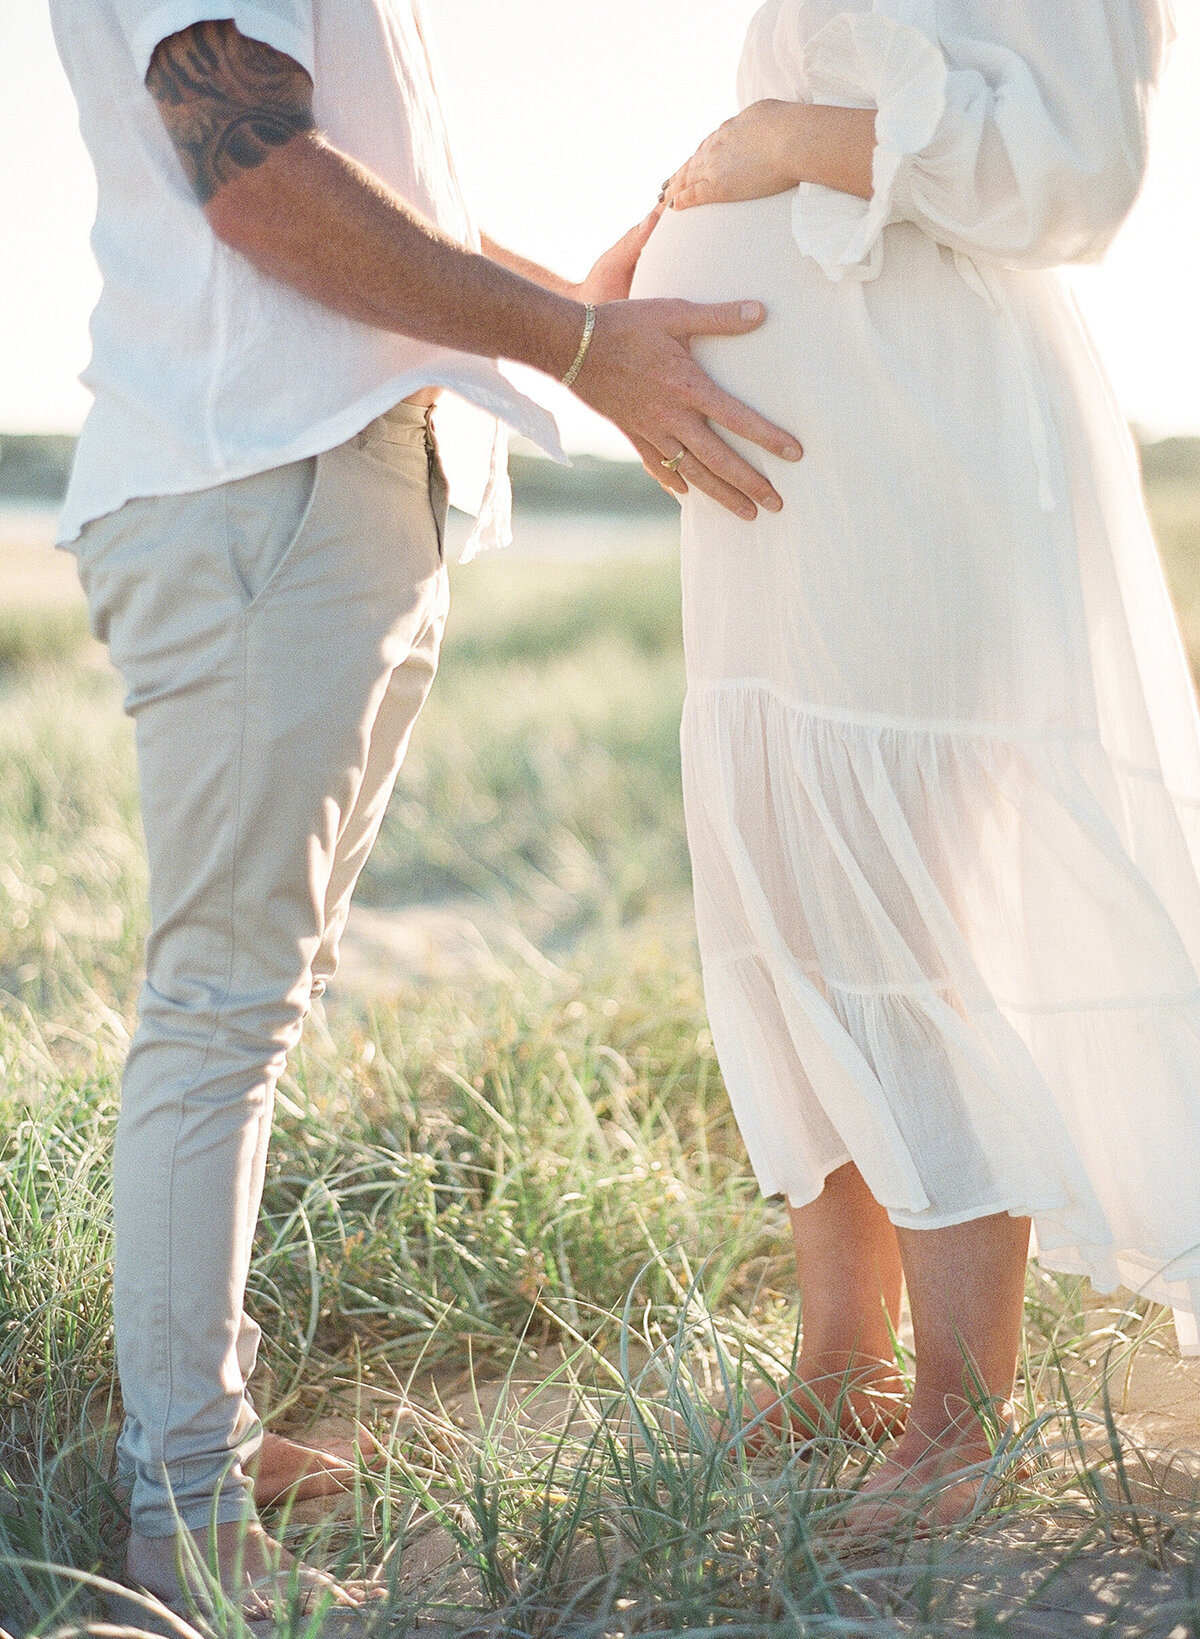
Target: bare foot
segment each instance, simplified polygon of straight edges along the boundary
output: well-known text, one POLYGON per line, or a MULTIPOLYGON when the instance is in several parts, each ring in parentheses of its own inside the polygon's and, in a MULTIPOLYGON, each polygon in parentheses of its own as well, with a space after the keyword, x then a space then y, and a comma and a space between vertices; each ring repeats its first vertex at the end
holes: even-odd
MULTIPOLYGON (((256 1508, 261 1511, 287 1500, 297 1502, 342 1494, 352 1490, 358 1462, 364 1457, 369 1467, 381 1461, 386 1454, 364 1430, 353 1439, 325 1439, 319 1447, 300 1444, 272 1432, 264 1433, 259 1453, 245 1467, 253 1482, 253 1497, 256 1508)), ((116 1480, 117 1493, 127 1498, 130 1490, 127 1475, 116 1480)))
POLYGON ((378 1446, 364 1431, 354 1439, 324 1440, 318 1448, 299 1444, 277 1434, 265 1433, 259 1453, 246 1468, 253 1482, 255 1506, 262 1511, 282 1501, 299 1502, 342 1494, 353 1488, 360 1452, 369 1462, 382 1454, 378 1446))
MULTIPOLYGON (((795 1377, 784 1394, 771 1384, 757 1391, 752 1398, 753 1418, 760 1419, 744 1440, 752 1452, 767 1443, 768 1434, 800 1444, 819 1437, 831 1438, 837 1435, 872 1446, 903 1431, 908 1413, 905 1386, 895 1368, 882 1363, 861 1365, 852 1371, 795 1377)), ((722 1431, 728 1433, 727 1420, 722 1431)))
MULTIPOLYGON (((341 1585, 325 1574, 295 1560, 256 1523, 234 1522, 217 1526, 215 1534, 216 1558, 222 1590, 250 1622, 270 1618, 279 1604, 292 1605, 298 1598, 301 1610, 308 1613, 321 1602, 347 1607, 361 1606, 372 1590, 341 1585)), ((126 1555, 126 1580, 176 1610, 186 1610, 191 1598, 202 1610, 213 1608, 210 1563, 196 1534, 156 1539, 131 1532, 126 1555)))
MULTIPOLYGON (((989 1479, 988 1469, 993 1457, 993 1443, 978 1417, 971 1414, 951 1424, 933 1439, 913 1426, 903 1435, 876 1474, 856 1492, 838 1521, 838 1539, 866 1547, 882 1539, 923 1537, 961 1523, 975 1512, 989 1479)), ((997 1407, 997 1416, 1011 1426, 1015 1417, 1011 1406, 997 1407)))

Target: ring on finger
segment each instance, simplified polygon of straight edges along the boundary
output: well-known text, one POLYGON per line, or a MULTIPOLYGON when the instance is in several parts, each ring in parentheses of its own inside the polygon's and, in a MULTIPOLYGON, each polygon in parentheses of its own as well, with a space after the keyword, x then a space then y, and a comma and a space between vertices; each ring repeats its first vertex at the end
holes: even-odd
POLYGON ((680 467, 688 452, 686 447, 681 449, 677 456, 672 459, 662 459, 660 463, 663 468, 672 473, 678 473, 680 467))

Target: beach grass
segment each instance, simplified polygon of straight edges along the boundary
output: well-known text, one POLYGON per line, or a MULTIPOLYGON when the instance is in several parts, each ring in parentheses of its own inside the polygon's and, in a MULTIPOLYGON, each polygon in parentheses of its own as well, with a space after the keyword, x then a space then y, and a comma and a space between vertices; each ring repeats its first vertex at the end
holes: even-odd
MULTIPOLYGON (((390 1633, 629 1636, 639 1633, 817 1636, 1104 1631, 1184 1636, 1200 1623, 1194 1468, 1158 1457, 1122 1417, 1139 1361, 1174 1366, 1168 1321, 1142 1302, 1092 1299, 1080 1283, 1031 1267, 1019 1439, 999 1439, 979 1519, 946 1539, 898 1541, 869 1557, 841 1545, 836 1520, 872 1452, 831 1435, 797 1451, 742 1425, 741 1384, 783 1379, 799 1341, 785 1213, 755 1192, 715 1065, 692 943, 676 737, 683 684, 675 566, 655 560, 570 565, 495 561, 461 572, 441 676, 422 721, 361 896, 377 908, 476 898, 515 923, 539 958, 386 997, 335 996, 314 1017, 283 1081, 248 1303, 264 1330, 255 1397, 270 1426, 298 1435, 315 1424, 370 1433, 380 1452, 342 1504, 270 1517, 290 1544, 342 1573, 375 1575, 389 1591, 366 1625, 390 1633), (1067 1626, 1036 1625, 1060 1598, 1067 1626)), ((116 679, 95 663, 75 611, 0 622, 0 1628, 14 1635, 150 1628, 162 1618, 114 1603, 126 1518, 113 1447, 119 1415, 110 1326, 109 1160, 122 1059, 133 1020, 146 908, 131 741, 116 679)), ((1184 617, 1200 604, 1200 503, 1181 491, 1162 514, 1162 538, 1184 617)), ((315 1634, 314 1618, 281 1610, 281 1632, 315 1634)), ((228 1608, 209 1620, 217 1632, 247 1631, 228 1608)))

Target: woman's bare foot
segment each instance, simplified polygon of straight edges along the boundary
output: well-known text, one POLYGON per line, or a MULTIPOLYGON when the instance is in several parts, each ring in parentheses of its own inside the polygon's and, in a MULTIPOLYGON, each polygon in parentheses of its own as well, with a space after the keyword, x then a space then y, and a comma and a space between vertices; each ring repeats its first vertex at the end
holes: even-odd
MULTIPOLYGON (((878 1471, 857 1491, 838 1519, 839 1538, 864 1546, 887 1538, 904 1539, 925 1536, 961 1523, 975 1511, 990 1480, 988 1470, 993 1458, 993 1440, 978 1416, 971 1410, 932 1437, 913 1426, 903 1435, 878 1471)), ((995 1407, 997 1426, 1014 1426, 1014 1409, 1008 1404, 995 1407)))
POLYGON ((783 1394, 775 1385, 766 1385, 752 1396, 753 1417, 756 1425, 743 1440, 750 1450, 761 1449, 768 1436, 800 1444, 816 1438, 841 1437, 872 1446, 903 1431, 908 1413, 905 1384, 895 1368, 883 1361, 848 1364, 838 1371, 805 1371, 803 1367, 783 1394))
POLYGON ((264 1510, 282 1501, 299 1502, 343 1494, 353 1488, 360 1453, 369 1461, 379 1455, 379 1447, 364 1433, 353 1439, 324 1440, 318 1448, 293 1442, 278 1434, 265 1433, 259 1453, 246 1469, 253 1481, 254 1503, 259 1510, 264 1510))
MULTIPOLYGON (((366 1588, 342 1586, 325 1574, 295 1560, 256 1523, 236 1521, 216 1526, 215 1554, 222 1591, 248 1621, 268 1619, 280 1603, 294 1605, 298 1598, 301 1609, 308 1612, 324 1601, 332 1605, 358 1607, 370 1596, 366 1588)), ((126 1555, 126 1579, 131 1585, 145 1590, 173 1609, 184 1610, 192 1603, 209 1610, 214 1604, 210 1563, 199 1536, 152 1538, 131 1532, 126 1555)))

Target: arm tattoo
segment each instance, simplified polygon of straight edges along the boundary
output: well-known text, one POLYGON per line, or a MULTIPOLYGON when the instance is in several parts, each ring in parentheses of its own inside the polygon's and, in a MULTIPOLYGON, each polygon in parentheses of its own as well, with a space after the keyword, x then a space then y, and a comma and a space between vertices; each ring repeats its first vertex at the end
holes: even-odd
POLYGON ((161 41, 154 52, 146 80, 199 201, 206 205, 224 183, 264 162, 273 148, 281 147, 298 134, 314 129, 311 78, 292 58, 240 33, 232 21, 199 22, 161 41))

